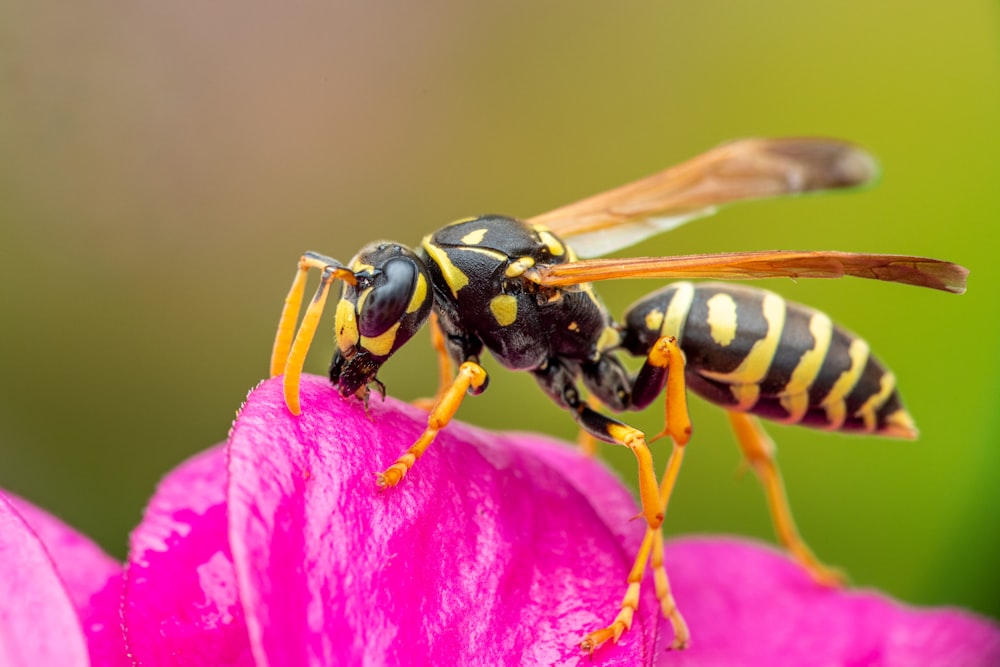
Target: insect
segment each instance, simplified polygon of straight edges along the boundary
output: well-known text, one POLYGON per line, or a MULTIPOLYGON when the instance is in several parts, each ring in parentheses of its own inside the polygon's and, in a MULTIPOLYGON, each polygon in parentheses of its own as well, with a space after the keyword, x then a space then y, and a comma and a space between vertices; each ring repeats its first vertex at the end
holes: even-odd
POLYGON ((442 371, 441 383, 423 435, 376 479, 381 488, 396 486, 458 410, 464 396, 483 393, 489 379, 479 360, 486 349, 506 368, 532 373, 547 396, 568 411, 589 436, 628 447, 637 456, 640 500, 647 527, 616 618, 585 636, 580 647, 589 652, 608 640, 616 641, 632 624, 644 568, 652 567, 657 598, 674 629, 674 648, 685 648, 691 634, 671 593, 663 559, 662 522, 692 429, 685 404, 687 389, 722 407, 729 415, 740 449, 762 482, 780 543, 819 583, 836 584, 839 576, 815 557, 795 528, 768 438, 757 417, 837 431, 856 431, 906 438, 915 437, 915 428, 896 391, 894 376, 873 357, 863 340, 834 325, 826 315, 758 288, 718 283, 675 282, 639 300, 617 323, 599 300, 590 282, 620 278, 719 279, 862 277, 962 293, 968 271, 958 265, 921 257, 857 253, 774 251, 615 259, 585 259, 620 249, 736 201, 856 186, 874 179, 876 164, 864 151, 839 140, 812 138, 746 139, 726 144, 675 167, 525 221, 494 215, 463 219, 425 236, 416 250, 391 241, 366 245, 348 264, 310 251, 302 256, 280 319, 271 361, 271 376, 283 374, 286 405, 294 415, 300 412, 298 389, 304 361, 334 281, 344 282, 335 317, 336 346, 329 377, 342 395, 367 402, 372 384, 384 392, 378 369, 429 320, 442 371), (598 404, 618 413, 646 407, 665 394, 665 430, 674 443, 665 471, 658 483, 646 434, 593 406, 598 404), (321 282, 296 331, 309 269, 321 271, 321 282), (626 353, 644 360, 637 373, 627 371, 619 358, 626 353))

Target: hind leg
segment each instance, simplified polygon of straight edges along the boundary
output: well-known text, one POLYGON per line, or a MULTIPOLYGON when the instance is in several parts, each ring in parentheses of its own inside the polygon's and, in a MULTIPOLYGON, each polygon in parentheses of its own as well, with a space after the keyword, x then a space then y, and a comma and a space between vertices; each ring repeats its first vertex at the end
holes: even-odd
POLYGON ((764 431, 758 419, 744 413, 727 411, 732 426, 743 455, 759 479, 764 489, 769 509, 778 539, 795 561, 799 563, 817 583, 828 586, 840 586, 846 581, 843 573, 822 563, 803 540, 794 522, 779 469, 775 460, 775 445, 764 431))

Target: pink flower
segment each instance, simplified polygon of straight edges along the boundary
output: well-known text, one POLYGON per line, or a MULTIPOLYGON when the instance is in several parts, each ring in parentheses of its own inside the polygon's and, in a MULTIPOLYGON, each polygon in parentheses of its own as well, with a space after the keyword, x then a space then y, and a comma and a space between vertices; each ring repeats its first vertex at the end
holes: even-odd
POLYGON ((743 542, 714 538, 686 539, 668 545, 666 564, 694 638, 688 652, 668 652, 669 632, 647 585, 633 627, 617 645, 599 647, 591 662, 576 645, 585 633, 613 619, 644 524, 629 520, 639 512, 630 494, 606 469, 568 447, 535 436, 487 433, 459 423, 450 425, 398 488, 376 492, 373 473, 386 468, 421 431, 425 414, 397 401, 372 402, 370 420, 358 403, 342 400, 323 379, 306 377, 302 389, 303 416, 294 419, 283 406, 279 381, 267 381, 250 395, 226 444, 203 452, 165 476, 133 536, 122 588, 120 567, 66 527, 24 503, 0 505, 0 664, 88 664, 126 664, 125 651, 143 665, 531 664, 660 665, 1000 665, 1000 627, 959 610, 916 610, 869 592, 840 592, 819 588, 778 552, 743 542))

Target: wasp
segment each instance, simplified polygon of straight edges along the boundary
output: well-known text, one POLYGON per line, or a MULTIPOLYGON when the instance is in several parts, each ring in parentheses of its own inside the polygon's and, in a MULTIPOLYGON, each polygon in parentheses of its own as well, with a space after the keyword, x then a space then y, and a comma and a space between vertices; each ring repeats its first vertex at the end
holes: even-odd
POLYGON ((441 369, 441 383, 422 436, 376 479, 382 489, 397 485, 457 411, 465 396, 482 394, 489 381, 480 361, 486 349, 505 367, 533 374, 544 393, 572 415, 585 434, 630 448, 637 460, 641 506, 647 529, 628 578, 618 614, 609 624, 586 635, 580 646, 587 652, 629 630, 638 604, 639 584, 648 563, 663 614, 672 623, 675 649, 687 646, 691 634, 673 597, 663 561, 663 537, 660 529, 691 433, 686 400, 687 389, 726 410, 742 453, 762 482, 779 541, 816 581, 836 586, 840 574, 816 558, 799 533, 792 518, 771 442, 757 418, 830 430, 913 438, 917 431, 898 394, 894 375, 871 354, 867 344, 820 312, 758 288, 714 282, 693 284, 686 279, 831 278, 853 276, 963 293, 968 270, 955 264, 922 257, 861 253, 767 251, 680 256, 595 259, 738 201, 852 187, 872 182, 878 166, 865 151, 844 141, 820 138, 745 139, 726 144, 667 170, 527 220, 491 214, 459 220, 425 236, 415 250, 391 241, 368 244, 348 264, 312 251, 302 255, 280 319, 271 359, 271 376, 283 374, 285 402, 292 414, 300 414, 298 388, 304 361, 334 281, 344 285, 335 310, 336 346, 329 377, 341 395, 367 402, 372 385, 385 394, 377 372, 429 319, 441 369), (665 434, 672 439, 672 451, 661 479, 657 479, 646 434, 601 410, 619 413, 643 409, 665 395, 665 434), (681 279, 640 299, 616 322, 596 294, 592 282, 624 278, 681 279), (321 271, 320 283, 296 331, 309 270, 321 271), (637 372, 628 371, 620 359, 625 353, 643 360, 637 372))

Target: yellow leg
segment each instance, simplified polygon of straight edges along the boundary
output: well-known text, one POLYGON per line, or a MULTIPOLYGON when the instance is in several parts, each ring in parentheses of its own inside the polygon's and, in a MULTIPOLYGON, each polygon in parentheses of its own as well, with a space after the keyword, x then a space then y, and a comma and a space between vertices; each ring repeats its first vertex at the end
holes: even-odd
POLYGON ((295 326, 297 322, 305 289, 308 267, 300 261, 292 286, 286 298, 281 314, 272 351, 270 367, 270 376, 274 377, 281 374, 284 370, 288 357, 295 331, 295 326))
POLYGON ((760 480, 764 489, 772 519, 778 539, 795 561, 799 563, 817 583, 828 586, 840 586, 846 581, 843 573, 822 563, 805 543, 797 529, 789 506, 782 479, 775 460, 775 445, 767 435, 756 418, 743 413, 727 412, 738 442, 745 458, 760 480))
POLYGON ((440 401, 451 385, 455 376, 454 364, 446 347, 444 335, 439 323, 438 315, 432 311, 430 317, 431 342, 437 356, 439 372, 439 384, 433 399, 421 398, 416 399, 413 404, 418 407, 429 411, 440 401))
POLYGON ((650 552, 656 530, 648 526, 635 560, 628 576, 628 584, 625 596, 622 600, 619 612, 611 625, 588 634, 581 643, 582 650, 592 653, 598 646, 610 639, 616 642, 626 630, 630 629, 639 600, 640 584, 650 552))
POLYGON ((659 528, 663 520, 663 514, 659 509, 660 501, 653 464, 652 456, 643 433, 637 429, 617 422, 613 422, 608 425, 608 432, 615 441, 628 447, 636 457, 638 466, 640 503, 642 508, 642 514, 651 528, 659 528))
MULTIPOLYGON (((640 583, 648 560, 653 571, 656 596, 660 604, 662 613, 671 623, 674 633, 674 640, 671 647, 675 649, 685 649, 690 642, 690 634, 688 627, 673 598, 664 562, 664 544, 662 531, 657 527, 648 524, 643 540, 628 577, 628 586, 618 614, 611 625, 588 634, 581 643, 581 648, 589 652, 610 639, 616 643, 623 633, 630 628, 638 603, 640 583)), ((658 515, 665 516, 686 448, 676 442, 659 487, 658 515)))
POLYGON ((481 388, 486 380, 486 372, 479 364, 467 361, 461 365, 457 376, 447 388, 431 410, 427 427, 418 440, 385 471, 377 475, 377 485, 381 488, 393 487, 400 481, 432 442, 439 430, 447 425, 457 411, 468 390, 481 388))
MULTIPOLYGON (((653 570, 656 596, 660 603, 663 616, 671 621, 674 632, 674 639, 670 647, 679 650, 686 648, 690 640, 690 632, 677 606, 672 594, 664 562, 664 540, 662 529, 655 532, 650 565, 653 570)), ((665 516, 686 450, 684 444, 675 442, 660 485, 661 511, 665 516)))
POLYGON ((300 378, 305 358, 312 341, 328 296, 330 284, 337 279, 356 285, 356 278, 352 272, 329 259, 309 253, 300 258, 296 274, 282 310, 272 352, 270 371, 272 377, 284 373, 283 385, 286 404, 292 414, 300 415, 299 390, 300 378), (299 330, 295 334, 295 326, 301 307, 309 268, 317 268, 323 271, 320 284, 314 297, 307 309, 299 330))
MULTIPOLYGON (((647 520, 647 529, 628 578, 628 586, 618 614, 611 625, 588 634, 581 643, 581 649, 590 652, 609 639, 616 642, 631 625, 638 602, 640 582, 648 559, 653 570, 656 595, 664 615, 671 623, 674 633, 673 649, 685 649, 690 641, 689 629, 673 598, 664 562, 664 544, 662 532, 659 525, 647 520)), ((650 357, 652 361, 668 368, 667 389, 667 423, 664 433, 670 434, 674 441, 672 451, 657 492, 657 511, 654 515, 661 520, 666 514, 684 456, 686 444, 690 438, 691 428, 686 407, 683 357, 673 338, 663 338, 656 344, 663 356, 650 357)), ((644 514, 649 517, 646 498, 643 492, 643 466, 640 459, 640 494, 643 498, 644 514)), ((651 466, 648 474, 652 475, 651 466)))
POLYGON ((660 367, 667 367, 668 371, 666 384, 665 415, 665 429, 651 440, 657 440, 665 435, 669 435, 675 443, 683 445, 689 441, 692 429, 687 407, 685 378, 684 373, 684 356, 673 336, 659 338, 648 356, 648 362, 660 367))

